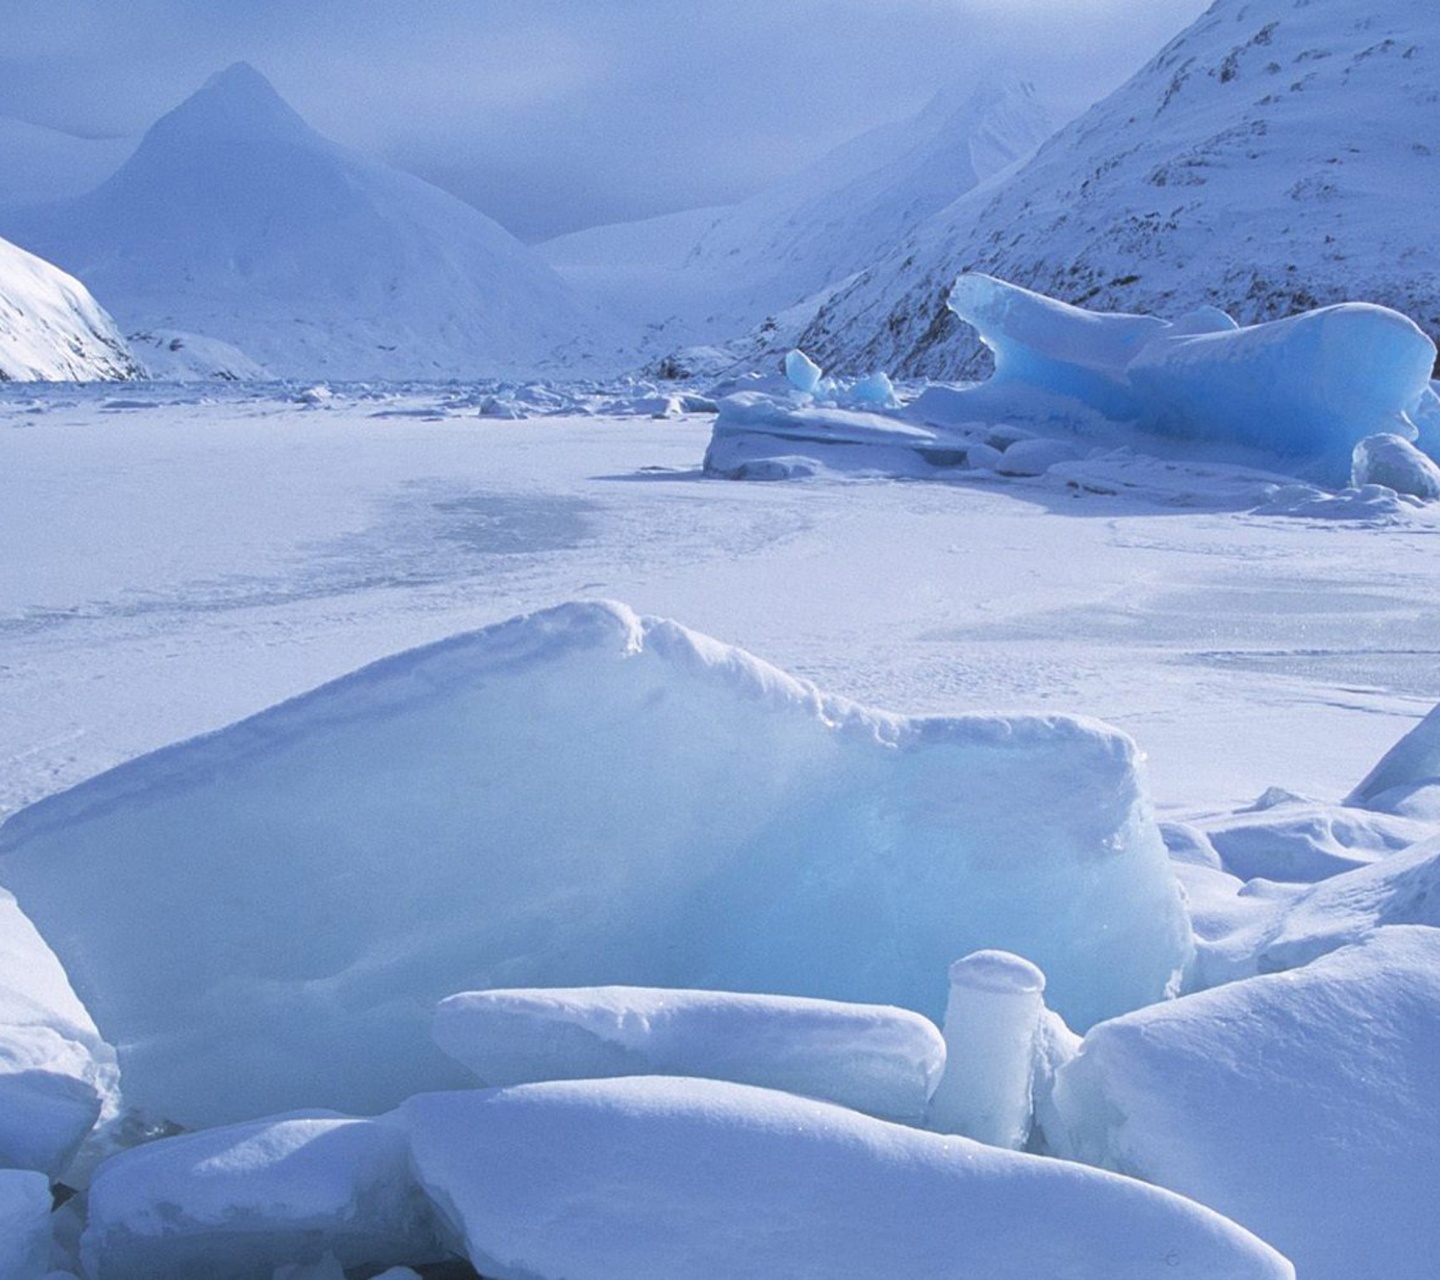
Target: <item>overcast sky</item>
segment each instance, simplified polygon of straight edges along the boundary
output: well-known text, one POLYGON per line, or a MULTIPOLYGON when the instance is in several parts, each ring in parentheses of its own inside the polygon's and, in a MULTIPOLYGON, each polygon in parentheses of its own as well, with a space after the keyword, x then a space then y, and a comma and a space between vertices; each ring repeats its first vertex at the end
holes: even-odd
POLYGON ((1209 0, 5 0, 6 24, 0 55, 0 114, 87 135, 137 134, 222 66, 248 60, 321 132, 447 186, 529 240, 583 226, 738 199, 867 127, 910 114, 937 90, 988 72, 1031 81, 1058 113, 1073 113, 1114 87, 1206 8, 1209 0))

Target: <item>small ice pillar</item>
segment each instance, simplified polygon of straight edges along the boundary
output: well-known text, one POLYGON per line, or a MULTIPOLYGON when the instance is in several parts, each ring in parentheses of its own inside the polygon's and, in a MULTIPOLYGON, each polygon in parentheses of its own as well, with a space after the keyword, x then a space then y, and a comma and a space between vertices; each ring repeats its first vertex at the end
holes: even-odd
POLYGON ((949 994, 943 1029, 947 1052, 945 1071, 930 1102, 928 1125, 934 1131, 959 1134, 1000 1148, 1021 1149, 1028 1136, 1032 1119, 1032 1078, 1037 1034, 1044 1005, 1045 976, 1038 967, 1017 955, 997 950, 981 950, 951 964, 949 994))

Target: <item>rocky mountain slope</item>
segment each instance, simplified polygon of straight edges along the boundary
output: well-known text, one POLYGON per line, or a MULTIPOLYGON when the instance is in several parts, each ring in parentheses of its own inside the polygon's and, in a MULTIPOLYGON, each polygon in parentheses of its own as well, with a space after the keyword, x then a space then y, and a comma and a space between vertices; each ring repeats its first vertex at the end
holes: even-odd
POLYGON ((972 192, 930 219, 825 305, 799 341, 828 364, 859 371, 880 366, 905 375, 968 376, 979 369, 976 341, 943 307, 950 286, 961 271, 980 270, 1086 307, 1176 315, 1212 303, 1249 323, 1344 299, 1379 302, 1412 315, 1432 336, 1440 335, 1440 246, 1429 227, 1429 207, 1440 176, 1440 8, 1428 0, 1388 0, 1358 8, 1345 0, 1218 0, 1205 15, 1167 46, 1123 87, 1056 135, 1006 181, 972 192))

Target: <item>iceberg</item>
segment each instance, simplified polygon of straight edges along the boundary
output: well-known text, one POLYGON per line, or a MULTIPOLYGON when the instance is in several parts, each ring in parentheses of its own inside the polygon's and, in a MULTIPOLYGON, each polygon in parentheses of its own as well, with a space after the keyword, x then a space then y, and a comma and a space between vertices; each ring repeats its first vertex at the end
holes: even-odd
POLYGON ((1116 426, 1148 438, 1247 463, 1264 456, 1280 460, 1285 470, 1341 488, 1349 482, 1353 452, 1364 438, 1387 432, 1412 441, 1420 434, 1414 418, 1429 410, 1436 346, 1412 320, 1385 307, 1348 302, 1241 329, 1220 312, 1196 313, 1173 324, 1155 317, 1090 312, 982 274, 969 272, 956 279, 948 304, 957 317, 974 327, 994 355, 995 373, 987 384, 952 395, 951 408, 982 419, 1011 404, 1011 415, 1036 416, 1100 442, 1133 443, 1135 437, 1116 434, 1116 426))
POLYGON ((1050 1004, 1078 1029, 1173 993, 1193 953, 1190 928, 1129 738, 1099 723, 1060 716, 905 718, 829 696, 737 649, 617 605, 578 602, 391 657, 232 727, 133 761, 17 813, 0 830, 0 876, 54 947, 96 1023, 118 1047, 129 1103, 191 1128, 312 1106, 375 1115, 420 1089, 462 1088, 471 1078, 430 1043, 428 1019, 444 996, 483 987, 625 985, 757 991, 898 1006, 939 1018, 951 960, 989 946, 1015 952, 1046 971, 1050 1004))
POLYGON ((1440 930, 1398 925, 1287 973, 1258 976, 1108 1021, 1090 1029, 1077 1056, 1060 1070, 1045 1131, 1058 1154, 1125 1172, 1197 1199, 1241 1223, 1286 1253, 1306 1280, 1352 1280, 1359 1276, 1383 1276, 1390 1280, 1429 1280, 1440 1245, 1440 1219, 1433 1211, 1433 1189, 1440 1174, 1440 1108, 1437 1104, 1436 1046, 1440 1041, 1440 930))
POLYGON ((426 1094, 408 1100, 398 1113, 410 1131, 417 1176, 446 1218, 457 1243, 479 1272, 503 1280, 706 1280, 720 1275, 825 1280, 848 1274, 946 1280, 959 1276, 1062 1276, 1080 1280, 1293 1280, 1291 1265, 1259 1240, 1204 1207, 1150 1186, 1102 1172, 888 1124, 835 1106, 747 1086, 703 1080, 640 1078, 526 1085, 503 1090, 426 1094))
POLYGON ((440 1047, 486 1084, 500 1086, 549 1080, 648 1075, 709 1078, 765 1087, 829 1101, 888 1120, 920 1124, 945 1062, 945 1042, 929 1019, 904 1009, 790 997, 626 987, 572 989, 501 990, 460 993, 439 1003, 432 1032, 440 1047))
POLYGON ((373 1268, 443 1258, 430 1206, 410 1175, 408 1136, 394 1124, 313 1111, 159 1140, 115 1155, 99 1167, 89 1193, 88 1225, 80 1241, 85 1274, 93 1280, 152 1280, 156 1277, 204 1275, 212 1280, 251 1280, 284 1265, 318 1263, 328 1254, 342 1266, 373 1268))

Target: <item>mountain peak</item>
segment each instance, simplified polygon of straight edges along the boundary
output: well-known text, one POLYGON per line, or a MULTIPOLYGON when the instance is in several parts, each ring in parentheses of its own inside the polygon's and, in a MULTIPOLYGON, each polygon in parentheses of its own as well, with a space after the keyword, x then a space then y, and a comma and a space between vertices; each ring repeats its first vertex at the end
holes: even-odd
POLYGON ((263 74, 247 62, 237 62, 211 76, 201 88, 152 126, 149 136, 225 138, 284 135, 293 137, 314 136, 308 125, 282 98, 263 74))

